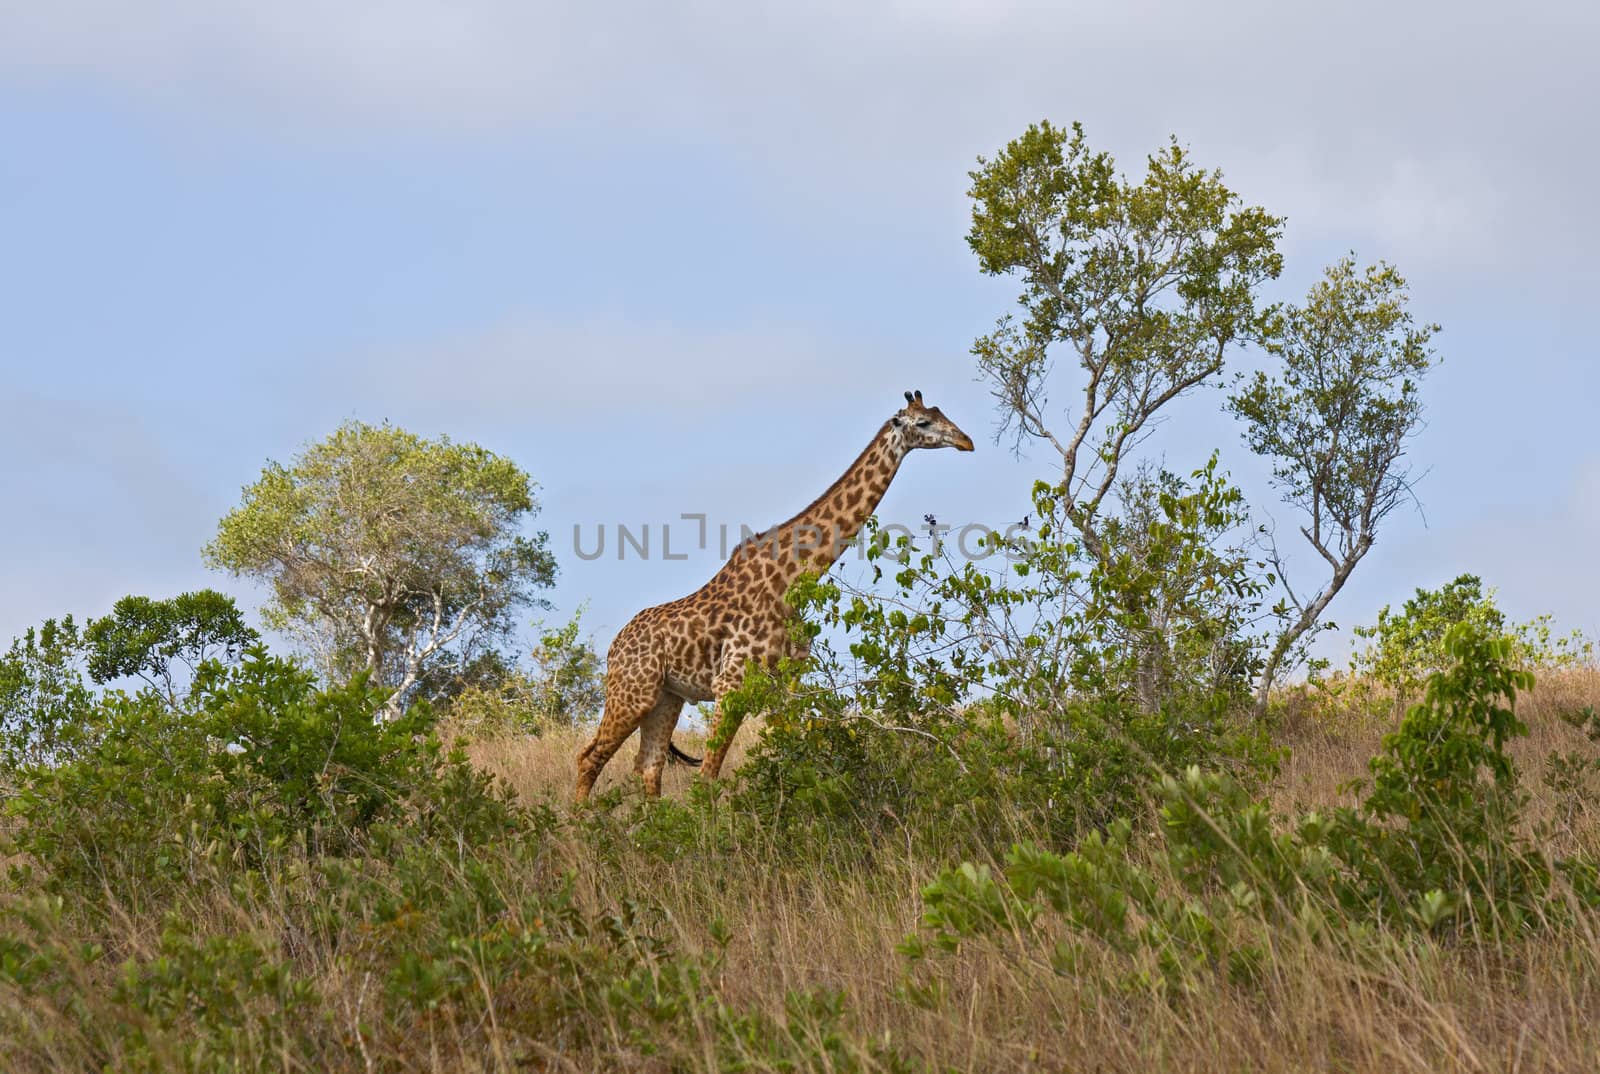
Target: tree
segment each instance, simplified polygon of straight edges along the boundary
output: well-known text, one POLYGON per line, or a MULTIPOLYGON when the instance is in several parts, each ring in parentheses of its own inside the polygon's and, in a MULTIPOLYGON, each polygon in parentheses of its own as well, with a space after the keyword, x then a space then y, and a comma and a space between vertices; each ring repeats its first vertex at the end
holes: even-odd
POLYGON ((258 634, 246 624, 232 599, 208 588, 163 601, 133 594, 117 601, 110 616, 90 621, 84 632, 89 673, 97 684, 134 675, 162 693, 171 707, 179 705, 175 663, 187 669, 190 682, 201 664, 211 658, 230 663, 237 661, 245 649, 259 640, 258 634))
MULTIPOLYGON (((1018 450, 1028 441, 1046 442, 1059 454, 1062 470, 1053 490, 1065 517, 1096 569, 1112 569, 1120 554, 1107 540, 1101 511, 1129 457, 1163 407, 1221 372, 1229 349, 1259 334, 1267 320, 1256 304, 1256 288, 1282 269, 1276 245, 1283 223, 1260 208, 1243 206, 1217 173, 1198 169, 1176 141, 1148 159, 1146 177, 1137 184, 1119 176, 1109 154, 1090 151, 1078 124, 1069 131, 1045 123, 1034 126, 971 174, 974 206, 968 241, 985 273, 1021 276, 1021 323, 1009 315, 972 347, 981 372, 990 382, 1006 429, 1015 429, 1018 450), (1082 371, 1079 399, 1060 428, 1049 404, 1050 378, 1063 351, 1082 371)), ((1146 659, 1160 664, 1166 640, 1158 622, 1129 607, 1146 659)), ((1161 699, 1143 690, 1140 705, 1151 711, 1161 699)), ((1141 672, 1139 682, 1153 684, 1164 676, 1141 672)))
POLYGON ((389 712, 396 713, 409 701, 423 672, 440 663, 468 663, 511 631, 517 608, 548 605, 536 594, 552 584, 557 568, 543 531, 529 538, 519 528, 539 511, 530 477, 513 463, 476 445, 424 439, 394 426, 348 422, 286 466, 270 461, 257 481, 245 489, 242 504, 223 518, 204 555, 210 565, 270 583, 273 596, 265 612, 269 624, 299 637, 314 654, 327 678, 336 681, 365 671, 375 683, 392 689, 389 712))
POLYGON ((1230 408, 1246 422, 1245 438, 1251 449, 1273 461, 1274 484, 1302 517, 1300 532, 1329 568, 1329 579, 1314 591, 1298 592, 1287 579, 1284 556, 1269 532, 1268 554, 1286 595, 1276 610, 1282 626, 1257 679, 1257 703, 1260 708, 1286 659, 1312 632, 1325 609, 1372 546, 1380 522, 1411 495, 1411 469, 1403 462, 1407 445, 1420 426, 1422 409, 1417 383, 1436 360, 1428 342, 1440 326, 1413 323, 1406 282, 1394 268, 1382 262, 1360 271, 1349 255, 1328 268, 1303 305, 1276 312, 1264 335, 1266 350, 1283 362, 1277 373, 1257 372, 1230 399, 1230 408))
POLYGON ((37 631, 30 628, 0 659, 0 766, 59 761, 93 737, 87 728, 92 712, 103 696, 90 687, 126 677, 138 677, 149 687, 148 698, 159 702, 168 714, 191 711, 192 691, 203 663, 234 664, 257 639, 230 598, 210 589, 161 600, 132 594, 117 601, 110 616, 88 620, 80 631, 72 616, 46 620, 37 631), (180 697, 179 677, 186 678, 189 689, 180 697))
POLYGON ((70 615, 61 620, 47 619, 37 631, 30 627, 21 638, 14 639, 7 654, 0 656, 0 768, 51 761, 64 750, 72 728, 81 722, 94 703, 94 693, 84 681, 82 666, 83 636, 70 615))

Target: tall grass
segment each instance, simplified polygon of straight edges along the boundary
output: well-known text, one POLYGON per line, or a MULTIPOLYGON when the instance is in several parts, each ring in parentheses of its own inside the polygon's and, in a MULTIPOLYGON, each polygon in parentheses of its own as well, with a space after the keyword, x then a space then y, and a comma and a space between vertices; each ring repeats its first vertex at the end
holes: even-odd
MULTIPOLYGON (((13 880, 2 896, 9 922, 0 953, 0 1071, 218 1069, 305 1071, 662 1071, 805 1070, 1120 1071, 1576 1072, 1600 1069, 1600 934, 1592 917, 1513 944, 1410 933, 1350 949, 1288 924, 1273 927, 1269 962, 1259 979, 1237 983, 1218 973, 1174 983, 1132 980, 1112 953, 1084 944, 1070 973, 1040 955, 1022 925, 944 957, 932 971, 912 965, 898 947, 919 925, 922 889, 949 865, 887 843, 872 855, 785 861, 756 835, 716 829, 714 801, 687 805, 693 773, 669 767, 663 804, 635 809, 626 755, 607 772, 598 809, 573 815, 566 804, 582 732, 552 732, 538 738, 507 737, 468 743, 472 764, 500 778, 520 802, 554 811, 536 836, 513 831, 502 845, 442 850, 434 860, 441 885, 491 883, 507 910, 462 932, 534 929, 522 916, 568 887, 574 919, 617 923, 660 940, 627 954, 657 986, 677 962, 697 968, 690 990, 715 1002, 655 1001, 641 1021, 615 967, 585 953, 541 975, 496 977, 479 957, 473 987, 398 1022, 384 998, 401 950, 424 945, 429 923, 342 899, 331 873, 309 882, 295 873, 311 866, 291 852, 257 881, 245 882, 224 862, 204 858, 175 904, 146 908, 136 891, 107 891, 93 921, 13 880), (300 1007, 292 989, 231 989, 227 977, 254 973, 249 956, 196 955, 192 975, 159 1003, 137 996, 129 968, 183 963, 175 931, 199 940, 241 937, 306 985, 315 1004, 300 1007), (32 919, 27 951, 56 950, 50 973, 22 984, 21 919, 32 919), (569 997, 571 1009, 548 1016, 554 995, 569 997), (150 1023, 143 1037, 125 1032, 129 1019, 150 1023)), ((1537 778, 1545 755, 1592 746, 1556 713, 1600 701, 1600 671, 1578 670, 1550 676, 1518 706, 1532 733, 1516 745, 1530 799, 1525 818, 1564 847, 1600 848, 1600 802, 1563 795, 1537 778)), ((1388 726, 1382 719, 1353 720, 1307 705, 1288 710, 1278 735, 1292 752, 1270 794, 1282 808, 1351 804, 1350 780, 1361 777, 1388 726)), ((760 731, 752 722, 735 743, 729 770, 760 731)))

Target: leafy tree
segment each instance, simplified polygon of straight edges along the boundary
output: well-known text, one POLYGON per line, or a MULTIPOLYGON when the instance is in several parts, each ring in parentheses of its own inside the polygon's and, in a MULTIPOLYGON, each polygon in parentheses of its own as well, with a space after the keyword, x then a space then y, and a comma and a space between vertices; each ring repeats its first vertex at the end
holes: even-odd
POLYGON ((31 628, 14 642, 0 662, 0 762, 9 767, 23 763, 48 761, 64 750, 69 733, 93 704, 94 692, 86 682, 82 666, 83 636, 71 615, 60 620, 48 619, 36 630, 31 628))
POLYGON ((92 621, 84 632, 90 675, 98 684, 133 675, 161 690, 174 708, 179 703, 175 663, 187 669, 191 681, 199 666, 210 658, 234 662, 260 636, 246 624, 233 599, 207 588, 163 601, 132 594, 116 602, 110 616, 92 621))
POLYGON ((1258 703, 1261 707, 1286 658, 1310 635, 1324 610, 1371 547, 1382 520, 1411 495, 1411 469, 1403 462, 1407 445, 1420 426, 1422 409, 1417 382, 1436 361, 1429 342, 1440 326, 1413 322, 1406 282, 1392 266, 1382 263, 1358 271, 1351 256, 1328 267, 1325 277, 1312 288, 1304 305, 1275 312, 1264 338, 1267 350, 1283 362, 1280 371, 1256 373, 1230 399, 1231 409, 1247 423, 1245 437, 1251 449, 1273 461, 1275 482, 1287 503, 1302 513, 1301 533, 1330 569, 1329 580, 1313 591, 1297 590, 1287 579, 1283 554, 1269 533, 1269 555, 1287 598, 1276 609, 1282 626, 1258 678, 1258 703))
MULTIPOLYGON (((1016 430, 1018 449, 1031 440, 1049 444, 1059 455, 1062 469, 1054 496, 1092 564, 1104 571, 1121 555, 1107 534, 1102 511, 1129 457, 1164 406, 1221 372, 1228 350, 1260 333, 1268 321, 1255 302, 1258 284, 1279 274, 1281 219, 1242 203, 1215 172, 1202 171, 1176 142, 1148 159, 1145 178, 1136 183, 1118 175, 1110 154, 1089 150, 1080 125, 1067 130, 1044 123, 1034 126, 971 174, 974 205, 968 241, 985 273, 1021 277, 1021 322, 1008 315, 972 349, 1002 411, 1003 428, 1016 430), (1058 425, 1048 390, 1062 354, 1082 371, 1065 423, 1058 425)), ((1163 663, 1170 638, 1137 604, 1127 604, 1122 619, 1144 637, 1137 647, 1147 661, 1163 663)), ((1139 701, 1148 712, 1161 700, 1147 690, 1139 701)), ((1148 668, 1140 682, 1155 683, 1163 676, 1148 668)))
POLYGON ((536 594, 552 584, 557 568, 543 532, 530 537, 518 531, 538 510, 530 477, 513 463, 476 445, 425 439, 393 426, 348 422, 286 466, 271 461, 245 493, 242 504, 223 518, 204 554, 211 565, 270 583, 273 595, 266 612, 269 624, 297 635, 312 650, 329 680, 343 680, 365 671, 373 682, 392 689, 391 714, 408 702, 420 678, 433 664, 468 663, 512 629, 517 608, 546 605, 536 594))
POLYGON ((180 696, 179 679, 185 676, 192 689, 203 665, 215 662, 235 664, 258 637, 245 623, 232 599, 210 589, 161 600, 131 594, 117 601, 110 616, 88 620, 81 631, 72 617, 48 620, 16 641, 0 662, 0 759, 11 765, 60 760, 88 741, 92 712, 102 699, 93 687, 130 676, 142 680, 169 712, 189 708, 190 697, 180 696))

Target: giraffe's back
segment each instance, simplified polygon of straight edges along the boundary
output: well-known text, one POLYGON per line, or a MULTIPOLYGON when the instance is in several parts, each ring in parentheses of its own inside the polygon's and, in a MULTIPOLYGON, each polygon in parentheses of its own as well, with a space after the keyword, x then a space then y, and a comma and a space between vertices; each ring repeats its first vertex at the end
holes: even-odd
POLYGON ((766 591, 739 584, 731 572, 723 571, 694 594, 641 611, 620 630, 608 653, 608 674, 619 672, 653 682, 690 702, 713 700, 717 677, 730 660, 765 659, 774 655, 787 637, 787 608, 766 591))

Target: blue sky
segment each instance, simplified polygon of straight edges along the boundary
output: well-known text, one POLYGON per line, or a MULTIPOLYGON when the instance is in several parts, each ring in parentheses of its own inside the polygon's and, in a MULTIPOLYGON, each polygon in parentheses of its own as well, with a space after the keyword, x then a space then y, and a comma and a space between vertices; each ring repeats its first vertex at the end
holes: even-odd
MULTIPOLYGON (((0 639, 53 614, 100 615, 118 596, 216 585, 253 604, 252 586, 205 570, 198 551, 266 459, 284 460, 349 417, 480 442, 515 459, 540 481, 545 527, 562 563, 558 610, 590 602, 589 624, 603 645, 634 610, 690 591, 718 566, 711 552, 673 563, 577 559, 571 527, 671 521, 686 511, 758 526, 789 515, 828 484, 913 386, 978 438, 980 452, 912 457, 882 509, 888 519, 1012 521, 1048 457, 1017 459, 986 439, 995 416, 966 349, 1007 308, 1014 286, 981 277, 965 245, 967 169, 1036 119, 1077 120, 1131 172, 1172 133, 1247 198, 1289 218, 1279 298, 1299 295, 1341 251, 1394 261, 1412 282, 1417 315, 1443 324, 1426 429, 1414 445, 1424 511, 1396 514, 1330 615, 1346 624, 1467 569, 1481 574, 1511 612, 1600 633, 1600 450, 1593 294, 1597 291, 1600 17, 1593 5, 1355 4, 1300 10, 1280 4, 530 4, 499 1, 255 5, 174 0, 137 11, 110 2, 0 3, 0 504, 0 639)), ((1174 469, 1196 466, 1213 447, 1264 513, 1276 504, 1214 395, 1184 399, 1156 443, 1174 469)))

